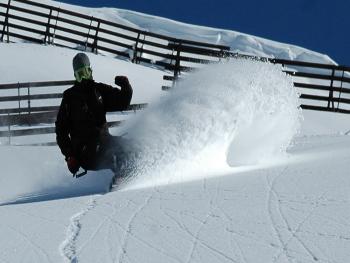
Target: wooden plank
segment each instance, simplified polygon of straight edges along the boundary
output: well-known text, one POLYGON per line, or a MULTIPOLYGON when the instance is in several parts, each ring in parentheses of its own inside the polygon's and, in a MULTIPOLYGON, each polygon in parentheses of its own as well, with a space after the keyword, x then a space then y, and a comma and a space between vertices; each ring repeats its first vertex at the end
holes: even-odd
POLYGON ((46 124, 54 123, 56 119, 57 113, 57 111, 52 111, 50 112, 40 112, 28 114, 23 114, 17 115, 19 114, 13 115, 0 115, 0 126, 17 125, 33 125, 45 123, 46 124))
MULTIPOLYGON (((14 24, 12 23, 8 23, 8 25, 10 28, 14 28, 28 32, 34 33, 37 34, 45 36, 43 35, 47 32, 40 30, 36 29, 23 26, 14 24)), ((43 40, 40 41, 43 42, 43 40)))
POLYGON ((139 49, 136 51, 141 52, 147 54, 152 55, 163 58, 165 58, 171 60, 173 60, 177 57, 171 54, 166 54, 155 51, 154 51, 147 49, 139 49))
POLYGON ((327 75, 311 73, 300 72, 286 71, 285 71, 286 73, 291 75, 295 77, 302 77, 316 79, 326 80, 330 80, 339 81, 346 82, 350 83, 350 78, 337 76, 332 77, 331 75, 327 75))
MULTIPOLYGON (((59 17, 53 16, 53 18, 52 19, 56 21, 56 20, 60 22, 67 23, 67 24, 77 26, 85 29, 89 29, 96 31, 97 29, 97 27, 92 25, 86 24, 69 19, 58 16, 59 17)), ((55 25, 51 25, 51 27, 55 28, 55 25)), ((88 21, 86 22, 91 22, 89 21, 88 21)))
POLYGON ((181 44, 181 45, 175 43, 169 43, 168 45, 170 49, 178 50, 181 52, 189 53, 194 54, 209 56, 214 57, 223 57, 223 52, 220 50, 216 50, 207 48, 203 48, 185 45, 181 44))
POLYGON ((43 106, 41 107, 31 107, 30 109, 28 108, 14 108, 4 109, 0 109, 0 114, 16 114, 29 112, 29 111, 33 113, 35 112, 52 111, 58 111, 59 107, 60 106, 43 106))
POLYGON ((130 59, 129 53, 124 52, 120 51, 105 47, 99 45, 97 48, 99 50, 105 51, 110 53, 124 57, 130 59))
POLYGON ((313 110, 320 111, 335 112, 339 113, 350 114, 350 110, 341 109, 337 108, 333 109, 326 107, 319 106, 307 105, 301 105, 301 108, 304 110, 313 110))
POLYGON ((34 6, 46 9, 50 9, 51 7, 52 6, 44 4, 37 2, 32 1, 20 0, 13 0, 14 2, 18 2, 34 6))
POLYGON ((305 83, 301 83, 295 82, 294 85, 295 87, 300 88, 310 89, 319 90, 327 91, 334 90, 332 91, 338 92, 345 93, 349 94, 350 93, 350 89, 337 87, 333 87, 331 90, 331 87, 330 86, 322 85, 311 84, 305 83))
MULTIPOLYGON (((154 51, 147 49, 139 49, 138 51, 143 53, 152 55, 168 59, 174 61, 177 59, 177 56, 172 54, 166 54, 155 51, 154 51)), ((200 64, 208 64, 215 61, 212 61, 205 59, 194 58, 185 56, 179 56, 178 58, 182 61, 186 62, 190 62, 200 64)))
POLYGON ((137 37, 134 37, 124 34, 114 31, 103 28, 100 27, 99 32, 107 34, 113 36, 129 40, 135 42, 137 41, 137 37))
POLYGON ((327 96, 312 95, 308 94, 301 94, 300 97, 300 99, 314 100, 319 101, 329 101, 329 97, 327 96))
POLYGON ((55 133, 55 127, 47 127, 43 128, 33 128, 16 130, 4 131, 0 131, 0 137, 14 137, 32 135, 41 135, 46 134, 55 133))
POLYGON ((62 98, 62 93, 54 93, 50 94, 45 94, 29 95, 11 96, 6 96, 0 97, 0 102, 20 101, 27 100, 36 100, 51 99, 55 99, 62 98))
MULTIPOLYGON (((103 42, 111 44, 122 47, 124 47, 124 48, 132 50, 133 49, 133 45, 126 44, 124 43, 109 39, 103 37, 97 36, 97 40, 100 42, 103 42)), ((100 48, 100 43, 99 46, 100 48)))
POLYGON ((54 28, 56 32, 55 33, 55 34, 50 33, 51 37, 55 36, 56 38, 57 34, 57 31, 61 31, 72 34, 76 36, 80 36, 84 38, 87 38, 88 36, 88 34, 83 32, 72 29, 67 28, 60 26, 53 25, 49 25, 50 28, 54 28))
POLYGON ((137 40, 143 45, 148 45, 150 46, 159 48, 169 50, 173 50, 169 48, 168 44, 162 44, 155 42, 144 39, 139 38, 141 39, 137 40))
MULTIPOLYGON (((55 133, 55 127, 43 127, 39 128, 30 128, 13 130, 7 131, 9 130, 4 131, 0 131, 0 137, 13 137, 26 136, 37 135, 50 134, 55 133)), ((114 121, 112 122, 108 122, 107 125, 109 127, 116 127, 120 125, 123 121, 114 121)))
POLYGON ((70 43, 75 44, 82 46, 85 46, 86 42, 84 41, 82 41, 72 38, 60 35, 56 33, 54 34, 50 33, 50 36, 53 38, 65 41, 70 43))
POLYGON ((57 142, 45 142, 41 143, 37 143, 21 144, 11 144, 11 146, 28 146, 26 147, 31 146, 57 146, 57 142))
MULTIPOLYGON (((20 34, 15 33, 11 32, 6 32, 6 36, 7 34, 8 36, 17 38, 31 42, 41 44, 43 43, 43 40, 42 39, 38 39, 31 37, 20 34)), ((1 21, 0 23, 1 25, 1 21)))
MULTIPOLYGON (((11 5, 10 9, 13 10, 24 13, 33 15, 45 18, 49 18, 49 15, 47 13, 43 13, 38 11, 36 11, 29 9, 24 8, 12 5, 11 5)), ((15 0, 13 1, 18 1, 16 0, 15 0)), ((49 8, 48 9, 49 11, 49 8)))
POLYGON ((332 69, 343 71, 350 71, 350 67, 346 66, 341 66, 330 64, 325 64, 310 62, 298 61, 292 60, 294 61, 282 59, 275 59, 277 58, 269 60, 273 63, 288 65, 300 66, 304 67, 313 68, 327 69, 334 70, 332 69))
POLYGON ((90 20, 91 17, 88 16, 80 13, 71 11, 54 6, 49 5, 36 2, 27 0, 12 0, 14 1, 38 7, 49 10, 51 7, 53 11, 55 11, 71 15, 85 19, 90 20))
MULTIPOLYGON (((25 22, 41 26, 46 27, 46 22, 43 22, 39 21, 24 17, 11 14, 8 15, 9 18, 25 22)), ((4 13, 0 13, 1 16, 4 13)))
POLYGON ((0 90, 3 89, 11 89, 26 88, 30 87, 31 88, 42 87, 46 87, 63 86, 74 85, 75 81, 73 80, 67 80, 63 81, 52 81, 32 82, 15 83, 5 84, 0 84, 0 90))
POLYGON ((306 99, 311 100, 324 101, 337 102, 341 103, 350 104, 350 99, 341 98, 337 98, 333 97, 331 98, 324 96, 315 95, 305 94, 301 94, 300 97, 300 99, 306 99))

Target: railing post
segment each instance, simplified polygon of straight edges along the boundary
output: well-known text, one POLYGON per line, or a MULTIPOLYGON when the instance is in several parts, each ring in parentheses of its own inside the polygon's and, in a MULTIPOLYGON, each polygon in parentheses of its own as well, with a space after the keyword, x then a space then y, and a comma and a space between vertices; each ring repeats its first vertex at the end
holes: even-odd
POLYGON ((19 81, 17 85, 18 93, 18 108, 19 110, 18 115, 20 115, 21 102, 20 97, 20 85, 19 81))
POLYGON ((331 82, 330 85, 330 89, 328 102, 327 106, 329 109, 332 103, 332 107, 331 108, 334 112, 334 107, 333 92, 333 86, 335 71, 334 67, 332 70, 331 82))
POLYGON ((55 11, 57 12, 56 20, 54 28, 53 36, 51 42, 51 44, 54 44, 55 37, 56 33, 57 25, 60 12, 60 8, 57 8, 59 9, 55 11))
POLYGON ((92 47, 92 53, 93 51, 96 55, 98 51, 98 35, 100 27, 100 22, 101 24, 100 20, 98 20, 98 24, 96 30, 94 38, 94 41, 92 47))
POLYGON ((10 113, 8 113, 8 144, 11 145, 11 126, 10 117, 10 113))
POLYGON ((343 88, 343 82, 345 71, 346 70, 343 70, 342 75, 340 88, 339 93, 337 107, 337 111, 339 110, 339 106, 341 97, 342 90, 343 88))
POLYGON ((30 85, 28 85, 28 118, 30 119, 31 112, 31 108, 30 93, 30 85))
POLYGON ((52 7, 50 7, 50 10, 47 24, 46 29, 46 31, 44 41, 45 45, 48 42, 50 42, 50 26, 52 14, 52 7))
POLYGON ((179 42, 179 44, 177 46, 177 51, 175 64, 174 69, 174 78, 176 79, 181 72, 180 66, 181 62, 180 58, 181 50, 180 51, 182 43, 183 42, 179 42))
POLYGON ((137 53, 138 49, 138 42, 139 44, 140 34, 141 34, 139 31, 137 37, 136 42, 134 48, 133 56, 132 61, 132 63, 136 63, 137 65, 138 59, 137 53))
POLYGON ((92 24, 93 20, 93 16, 91 16, 90 21, 90 25, 89 25, 87 37, 85 43, 85 52, 88 46, 88 42, 90 34, 92 24))
POLYGON ((6 26, 7 28, 7 42, 9 42, 9 28, 8 23, 9 17, 8 19, 9 14, 10 4, 11 4, 11 0, 9 0, 8 3, 6 12, 5 17, 4 23, 1 36, 1 42, 3 42, 5 32, 6 26))

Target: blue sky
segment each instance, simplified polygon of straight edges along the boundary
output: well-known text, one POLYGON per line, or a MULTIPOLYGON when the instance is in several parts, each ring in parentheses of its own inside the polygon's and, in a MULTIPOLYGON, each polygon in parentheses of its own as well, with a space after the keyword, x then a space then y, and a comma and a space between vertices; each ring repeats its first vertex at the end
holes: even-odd
POLYGON ((319 52, 327 54, 342 65, 350 65, 350 16, 350 0, 295 0, 291 1, 283 0, 270 0, 266 1, 258 0, 180 0, 174 1, 156 0, 64 0, 60 2, 63 2, 85 6, 98 7, 106 6, 127 9, 169 18, 184 22, 201 25, 233 30, 242 32, 278 41, 298 45, 319 52))

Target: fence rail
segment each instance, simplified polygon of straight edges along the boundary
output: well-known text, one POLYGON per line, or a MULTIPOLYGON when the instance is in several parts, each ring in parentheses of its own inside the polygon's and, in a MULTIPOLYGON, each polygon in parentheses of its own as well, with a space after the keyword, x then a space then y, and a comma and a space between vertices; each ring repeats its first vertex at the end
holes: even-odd
MULTIPOLYGON (((51 125, 55 122, 59 106, 59 102, 63 95, 62 92, 57 94, 57 88, 61 87, 65 87, 74 83, 73 79, 65 81, 56 81, 34 82, 2 84, 0 84, 0 92, 5 93, 17 90, 18 95, 4 96, 0 96, 0 103, 11 103, 12 107, 6 106, 0 106, 0 127, 4 128, 0 132, 0 137, 8 137, 9 143, 11 143, 11 137, 34 135, 40 135, 54 133, 56 128, 52 127, 38 127, 38 125, 43 126, 51 125), (32 89, 36 90, 38 88, 46 88, 43 94, 39 94, 31 95, 32 89), (39 106, 33 107, 32 105, 34 100, 38 100, 45 105, 43 106, 39 106), (22 89, 30 95, 21 95, 22 89)), ((142 109, 146 107, 147 103, 131 104, 124 112, 134 112, 142 109)), ((107 123, 111 128, 119 125, 122 121, 111 121, 107 123)))

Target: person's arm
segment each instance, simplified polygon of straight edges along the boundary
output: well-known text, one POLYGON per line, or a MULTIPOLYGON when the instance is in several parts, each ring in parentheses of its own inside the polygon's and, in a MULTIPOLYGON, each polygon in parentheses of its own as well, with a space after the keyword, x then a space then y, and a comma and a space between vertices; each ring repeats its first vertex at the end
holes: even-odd
POLYGON ((58 112, 57 117, 55 124, 56 140, 59 147, 62 153, 66 158, 66 159, 72 156, 73 154, 71 142, 71 140, 69 136, 69 117, 67 100, 63 94, 63 98, 58 112))
POLYGON ((115 84, 121 87, 120 88, 114 88, 110 86, 104 84, 100 84, 100 86, 99 91, 100 91, 103 98, 105 109, 107 111, 122 111, 127 109, 130 104, 132 98, 133 90, 130 83, 129 82, 128 78, 124 76, 117 76, 115 79, 115 84))

